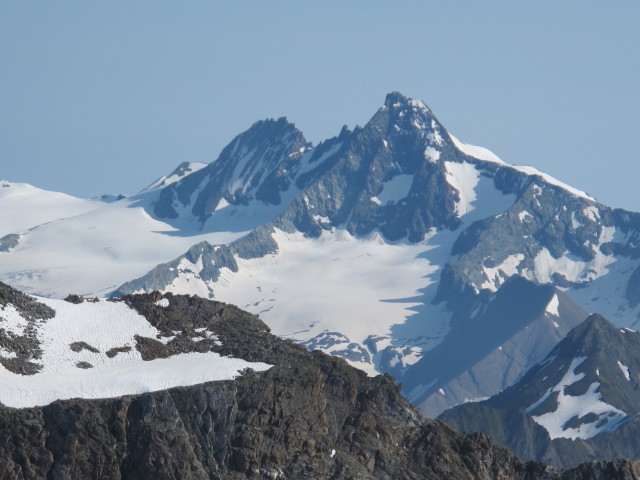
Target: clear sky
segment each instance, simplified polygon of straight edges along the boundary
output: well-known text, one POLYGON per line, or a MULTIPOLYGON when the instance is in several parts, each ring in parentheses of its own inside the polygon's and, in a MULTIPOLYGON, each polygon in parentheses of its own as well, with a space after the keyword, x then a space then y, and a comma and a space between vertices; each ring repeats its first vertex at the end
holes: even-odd
POLYGON ((640 103, 640 3, 636 0, 591 1, 450 0, 436 1, 187 1, 8 1, 0 2, 0 178, 87 197, 108 193, 134 193, 184 161, 211 162, 233 137, 261 118, 287 116, 314 143, 338 133, 342 125, 364 124, 384 101, 385 94, 394 90, 425 100, 446 127, 461 140, 490 148, 509 163, 533 165, 611 205, 640 211, 639 179, 640 103))

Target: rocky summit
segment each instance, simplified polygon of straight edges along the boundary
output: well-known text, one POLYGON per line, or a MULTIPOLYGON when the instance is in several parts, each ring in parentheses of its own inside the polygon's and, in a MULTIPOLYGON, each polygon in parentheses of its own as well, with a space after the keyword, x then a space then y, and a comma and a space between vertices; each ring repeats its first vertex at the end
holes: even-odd
MULTIPOLYGON (((619 479, 640 478, 640 464, 629 461, 584 464, 573 470, 561 471, 533 462, 523 462, 481 434, 461 435, 437 420, 426 420, 405 400, 389 376, 371 378, 341 360, 273 336, 266 325, 255 316, 233 306, 196 297, 156 293, 125 296, 117 304, 143 318, 158 338, 134 336, 134 350, 146 365, 194 351, 271 365, 261 372, 247 367, 235 380, 223 380, 102 399, 78 398, 51 401, 37 406, 17 408, 0 406, 0 471, 5 479, 241 479, 249 478, 342 479, 501 479, 619 479)), ((56 310, 3 285, 0 291, 3 340, 15 337, 7 328, 9 311, 34 320, 36 342, 42 339, 48 322, 54 322, 64 309, 56 310)), ((92 355, 96 364, 101 355, 117 359, 119 352, 106 353, 88 343, 93 340, 85 333, 85 341, 66 346, 72 355, 92 355)), ((71 310, 84 306, 85 320, 90 322, 90 311, 102 309, 99 302, 72 295, 67 301, 71 310)), ((47 345, 42 345, 41 368, 46 371, 47 345)), ((216 369, 215 357, 200 360, 216 369)), ((128 374, 134 376, 139 363, 128 374)))

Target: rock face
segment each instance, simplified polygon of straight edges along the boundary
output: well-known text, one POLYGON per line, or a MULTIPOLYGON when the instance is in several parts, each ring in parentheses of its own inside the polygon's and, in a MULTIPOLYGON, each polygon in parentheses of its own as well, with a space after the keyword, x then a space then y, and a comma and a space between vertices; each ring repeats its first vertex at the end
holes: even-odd
POLYGON ((389 479, 404 478, 543 479, 640 478, 640 465, 627 461, 584 465, 575 471, 559 472, 537 463, 523 463, 504 448, 494 446, 487 436, 459 434, 439 421, 425 420, 403 397, 389 376, 370 378, 341 359, 310 351, 296 344, 276 338, 258 318, 229 305, 193 297, 167 295, 168 307, 157 308, 158 294, 125 296, 124 301, 148 319, 161 333, 198 328, 206 322, 220 340, 221 353, 252 360, 268 361, 275 366, 263 373, 247 372, 237 380, 217 382, 112 399, 57 401, 43 407, 14 409, 0 406, 0 471, 6 479, 203 479, 285 478, 308 479, 389 479))
POLYGON ((461 405, 443 413, 440 418, 452 426, 468 432, 480 431, 490 435, 499 443, 508 446, 524 458, 547 462, 557 466, 573 467, 581 462, 597 459, 612 459, 618 457, 640 457, 640 423, 637 416, 640 411, 640 334, 626 329, 616 329, 600 315, 593 315, 569 333, 550 353, 544 361, 530 369, 516 384, 486 401, 461 405))

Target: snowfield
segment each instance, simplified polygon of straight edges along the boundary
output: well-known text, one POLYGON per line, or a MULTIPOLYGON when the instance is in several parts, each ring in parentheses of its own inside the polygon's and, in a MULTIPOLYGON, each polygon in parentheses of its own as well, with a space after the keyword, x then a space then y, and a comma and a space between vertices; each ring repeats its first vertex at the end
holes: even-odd
MULTIPOLYGON (((46 405, 54 401, 75 398, 109 398, 199 384, 204 382, 235 379, 247 367, 259 372, 269 369, 270 365, 221 356, 215 352, 178 354, 169 358, 144 361, 136 348, 135 335, 159 339, 160 333, 143 317, 124 303, 104 300, 74 304, 61 300, 36 298, 54 309, 57 313, 53 319, 36 321, 36 336, 43 351, 42 358, 33 361, 42 365, 42 369, 34 375, 15 374, 0 365, 0 402, 8 407, 21 408, 46 405), (106 353, 110 348, 131 348, 110 358, 106 353), (73 349, 69 345, 82 341, 92 349, 73 349)), ((0 327, 17 334, 26 334, 27 322, 14 308, 8 306, 0 310, 0 327)), ((7 358, 7 352, 0 351, 0 356, 7 358)))
MULTIPOLYGON (((221 230, 229 225, 222 224, 219 230, 199 231, 196 225, 187 225, 180 229, 150 216, 144 207, 155 198, 155 192, 127 198, 113 203, 75 199, 67 195, 37 192, 33 195, 19 195, 22 207, 12 210, 13 196, 7 204, 0 197, 0 225, 5 232, 20 234, 19 244, 8 252, 0 252, 0 280, 26 292, 48 297, 63 298, 71 293, 88 296, 105 295, 124 282, 144 274, 156 265, 179 255, 196 243, 205 240, 215 243, 228 243, 246 234, 246 230, 221 230), (23 213, 28 220, 19 221, 23 213), (47 223, 33 225, 42 219, 47 223)), ((20 191, 29 193, 31 189, 20 185, 20 191)))

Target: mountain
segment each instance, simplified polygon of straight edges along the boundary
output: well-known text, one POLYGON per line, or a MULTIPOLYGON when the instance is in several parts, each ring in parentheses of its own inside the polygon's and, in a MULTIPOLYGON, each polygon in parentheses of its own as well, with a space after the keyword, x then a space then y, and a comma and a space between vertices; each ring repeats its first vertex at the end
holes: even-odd
POLYGON ((549 354, 542 362, 532 368, 514 385, 485 401, 457 406, 439 416, 449 424, 464 431, 481 431, 492 436, 497 442, 507 445, 522 457, 546 462, 559 466, 571 467, 585 461, 621 457, 640 457, 640 421, 638 417, 640 410, 640 333, 627 329, 614 328, 603 316, 594 314, 570 332, 549 354))
POLYGON ((71 296, 64 301, 33 298, 0 284, 0 336, 4 369, 0 417, 1 470, 6 478, 167 479, 316 478, 339 479, 421 478, 530 479, 617 479, 640 478, 640 463, 624 460, 586 464, 565 473, 537 463, 520 461, 504 448, 494 446, 486 436, 460 434, 437 420, 425 420, 402 396, 389 376, 368 377, 343 361, 275 337, 257 317, 233 306, 192 296, 153 293, 108 300, 71 296), (117 392, 108 372, 126 369, 116 380, 122 389, 117 392), (185 383, 156 385, 153 380, 180 378, 185 383), (14 360, 12 369, 6 369, 6 359, 14 360), (170 375, 173 369, 180 369, 180 376, 170 375), (151 373, 159 368, 161 375, 151 373))
POLYGON ((0 279, 27 291, 60 298, 72 293, 120 295, 154 290, 197 295, 233 303, 261 316, 277 335, 343 358, 372 375, 384 371, 397 377, 410 400, 431 416, 461 402, 497 394, 539 361, 567 332, 596 310, 621 327, 633 327, 640 313, 640 214, 609 208, 580 191, 530 167, 509 165, 485 149, 465 144, 449 133, 424 103, 393 92, 364 127, 343 128, 337 136, 313 146, 286 118, 259 121, 235 138, 211 164, 178 177, 133 196, 27 231, 13 231, 0 255, 0 279))
MULTIPOLYGON (((158 290, 197 294, 228 301, 261 315, 277 334, 346 359, 370 373, 388 372, 400 379, 409 398, 431 416, 462 401, 494 395, 543 358, 550 348, 592 311, 601 311, 622 326, 631 326, 638 319, 638 242, 639 214, 607 208, 586 194, 534 169, 508 165, 483 148, 467 145, 450 135, 424 103, 392 93, 368 123, 296 154, 301 141, 283 144, 294 158, 269 167, 283 178, 281 183, 264 182, 249 174, 255 188, 242 190, 244 204, 229 194, 229 187, 215 187, 208 213, 202 209, 204 186, 220 177, 201 170, 194 182, 176 182, 167 195, 177 214, 198 219, 206 225, 244 217, 257 206, 280 213, 228 245, 197 245, 182 255, 121 286, 115 294, 158 290), (500 291, 512 276, 520 276, 536 286, 556 287, 557 297, 543 287, 538 295, 506 298, 527 286, 500 291), (469 349, 467 332, 479 329, 485 320, 493 327, 488 343, 469 349), (483 314, 498 297, 503 318, 491 320, 483 314), (450 364, 444 377, 436 375, 445 357, 450 364), (493 372, 498 367, 500 374, 477 377, 479 371, 493 372), (452 355, 447 352, 473 350, 473 355, 452 355), (520 305, 528 312, 525 320, 518 312, 520 305)), ((230 152, 248 151, 258 132, 251 129, 238 137, 208 169, 237 172, 245 164, 253 165, 253 156, 232 158, 230 152)), ((159 215, 169 202, 159 201, 155 211, 159 215)))

